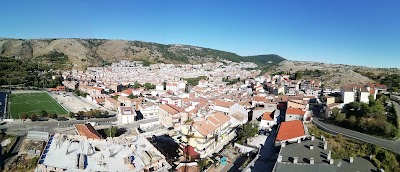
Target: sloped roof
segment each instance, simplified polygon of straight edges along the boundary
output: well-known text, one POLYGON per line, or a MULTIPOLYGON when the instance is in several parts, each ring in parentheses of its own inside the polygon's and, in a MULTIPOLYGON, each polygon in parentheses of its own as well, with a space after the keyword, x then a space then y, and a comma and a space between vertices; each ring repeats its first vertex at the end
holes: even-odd
POLYGON ((159 107, 164 110, 173 115, 176 114, 180 113, 181 112, 185 112, 184 110, 174 105, 170 104, 164 104, 159 107))
POLYGON ((199 153, 195 151, 193 146, 187 145, 184 149, 183 151, 184 153, 189 155, 193 157, 196 156, 200 156, 200 154, 199 153))
POLYGON ((272 117, 270 116, 273 116, 274 112, 264 112, 263 117, 262 115, 262 120, 273 121, 274 121, 272 117))
POLYGON ((79 135, 84 136, 86 136, 88 138, 97 139, 101 139, 101 135, 96 131, 90 123, 86 123, 88 124, 74 124, 74 126, 79 135))
POLYGON ((307 112, 301 110, 301 109, 292 108, 288 108, 286 112, 286 114, 296 115, 300 115, 305 116, 303 115, 307 112))
POLYGON ((276 141, 286 140, 298 137, 304 136, 305 134, 305 133, 302 121, 296 120, 292 120, 294 121, 282 122, 279 128, 278 135, 277 133, 276 141))
POLYGON ((198 121, 193 123, 193 127, 201 134, 204 136, 208 135, 220 126, 228 122, 229 122, 230 118, 222 113, 218 112, 214 114, 207 117, 206 116, 206 120, 198 121))
POLYGON ((228 102, 217 99, 218 100, 213 101, 215 102, 215 105, 228 108, 234 104, 234 102, 228 102))

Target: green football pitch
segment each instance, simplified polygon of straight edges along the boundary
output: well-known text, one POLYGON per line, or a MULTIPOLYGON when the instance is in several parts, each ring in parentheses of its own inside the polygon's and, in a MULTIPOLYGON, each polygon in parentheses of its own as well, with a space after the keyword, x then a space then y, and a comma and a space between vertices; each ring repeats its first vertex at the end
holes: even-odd
POLYGON ((19 118, 20 115, 24 113, 28 115, 34 114, 38 114, 39 115, 43 110, 48 112, 47 113, 49 114, 66 115, 69 113, 49 95, 45 92, 40 92, 38 93, 29 93, 11 94, 10 98, 11 104, 10 103, 11 114, 13 118, 19 118))

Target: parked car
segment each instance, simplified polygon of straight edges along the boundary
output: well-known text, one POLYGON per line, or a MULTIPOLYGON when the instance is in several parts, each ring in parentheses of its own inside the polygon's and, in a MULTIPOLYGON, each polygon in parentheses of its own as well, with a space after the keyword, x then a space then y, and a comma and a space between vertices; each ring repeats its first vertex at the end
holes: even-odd
POLYGON ((58 117, 57 120, 60 121, 68 121, 69 119, 65 117, 58 117))

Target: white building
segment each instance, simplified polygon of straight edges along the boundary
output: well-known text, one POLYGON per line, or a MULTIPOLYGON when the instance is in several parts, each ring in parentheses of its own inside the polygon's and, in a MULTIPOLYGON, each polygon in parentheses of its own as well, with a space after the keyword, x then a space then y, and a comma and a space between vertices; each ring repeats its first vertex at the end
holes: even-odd
POLYGON ((58 172, 65 171, 69 172, 80 171, 108 171, 112 172, 123 171, 129 171, 136 172, 149 171, 162 172, 169 171, 172 167, 166 160, 165 156, 150 143, 146 138, 138 136, 127 137, 119 138, 119 137, 103 139, 89 139, 84 136, 74 135, 56 134, 52 136, 46 146, 46 151, 42 154, 35 171, 49 172, 51 171, 58 172))
POLYGON ((274 116, 275 112, 275 111, 273 112, 266 112, 262 115, 260 124, 259 125, 259 129, 268 130, 272 128, 273 126, 277 124, 277 123, 274 116))
POLYGON ((134 107, 119 107, 117 112, 117 123, 121 125, 133 123, 136 119, 137 114, 136 113, 134 107))
POLYGON ((157 104, 150 102, 146 102, 142 104, 140 104, 138 105, 138 109, 142 114, 144 119, 146 119, 157 118, 158 116, 159 110, 159 106, 157 104))
POLYGON ((358 102, 360 102, 369 103, 369 99, 370 91, 369 91, 363 86, 342 86, 340 91, 342 98, 343 103, 346 104, 357 101, 358 102))

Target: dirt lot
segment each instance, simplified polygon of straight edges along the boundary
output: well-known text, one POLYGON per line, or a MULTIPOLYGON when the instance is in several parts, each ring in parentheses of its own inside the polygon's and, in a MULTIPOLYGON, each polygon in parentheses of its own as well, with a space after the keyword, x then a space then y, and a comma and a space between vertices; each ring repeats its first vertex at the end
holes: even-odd
POLYGON ((75 96, 70 93, 60 92, 52 92, 51 95, 52 96, 62 105, 71 112, 77 113, 79 111, 88 111, 91 109, 100 109, 100 108, 93 105, 80 98, 75 96))

